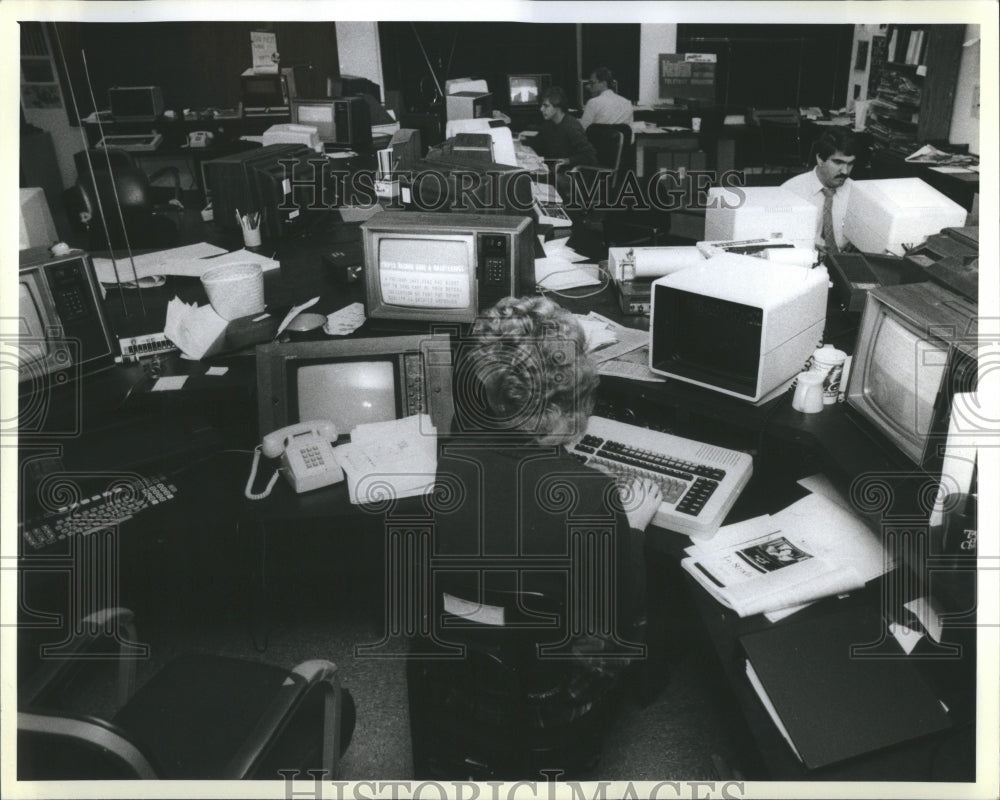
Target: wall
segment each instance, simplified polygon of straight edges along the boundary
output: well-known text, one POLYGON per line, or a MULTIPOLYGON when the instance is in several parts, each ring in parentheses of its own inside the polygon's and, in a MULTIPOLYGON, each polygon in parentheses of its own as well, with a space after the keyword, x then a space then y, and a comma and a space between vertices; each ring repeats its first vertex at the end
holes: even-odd
POLYGON ((377 22, 335 22, 340 73, 363 77, 373 81, 384 90, 383 74, 377 22))
MULTIPOLYGON (((963 49, 956 89, 955 101, 949 138, 953 144, 968 144, 971 152, 980 153, 979 128, 980 123, 979 112, 979 94, 981 82, 980 69, 980 42, 976 41, 963 49)), ((971 42, 980 36, 979 25, 968 25, 966 29, 965 42, 971 42)))
POLYGON ((663 102, 659 96, 658 63, 659 53, 676 53, 677 35, 677 24, 642 24, 640 38, 639 61, 639 85, 638 104, 643 105, 651 105, 663 102))

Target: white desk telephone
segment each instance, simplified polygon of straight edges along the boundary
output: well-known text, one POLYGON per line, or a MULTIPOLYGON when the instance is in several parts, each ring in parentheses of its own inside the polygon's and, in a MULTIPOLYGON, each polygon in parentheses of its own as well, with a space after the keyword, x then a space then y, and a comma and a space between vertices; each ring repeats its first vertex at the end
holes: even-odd
POLYGON ((323 487, 343 480, 344 474, 334 455, 332 444, 337 438, 336 427, 329 420, 317 420, 284 427, 265 435, 261 444, 255 450, 253 466, 245 490, 245 497, 255 500, 262 499, 270 494, 279 472, 283 472, 295 491, 300 493, 323 487), (252 491, 261 452, 269 458, 281 457, 281 469, 275 472, 264 491, 256 494, 252 491))

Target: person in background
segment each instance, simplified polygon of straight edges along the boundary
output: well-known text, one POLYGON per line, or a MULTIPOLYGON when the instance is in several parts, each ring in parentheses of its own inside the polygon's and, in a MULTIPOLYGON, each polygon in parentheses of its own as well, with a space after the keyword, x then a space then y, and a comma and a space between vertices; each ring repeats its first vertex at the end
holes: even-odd
POLYGON ((814 146, 816 165, 812 170, 787 180, 782 187, 807 200, 816 206, 819 211, 815 243, 817 248, 826 253, 833 253, 841 251, 849 244, 844 234, 844 224, 852 183, 850 176, 862 146, 860 140, 848 128, 832 127, 825 131, 814 146))
POLYGON ((525 143, 545 159, 555 161, 555 182, 557 190, 564 199, 568 196, 569 180, 563 170, 579 165, 598 166, 597 152, 588 139, 579 120, 568 113, 568 97, 562 88, 554 86, 542 93, 540 109, 543 121, 537 134, 525 143))
POLYGON ((591 73, 589 79, 589 89, 591 96, 584 107, 581 123, 584 129, 593 124, 631 124, 633 120, 633 109, 631 101, 619 95, 609 87, 613 80, 613 73, 606 67, 597 67, 591 73))

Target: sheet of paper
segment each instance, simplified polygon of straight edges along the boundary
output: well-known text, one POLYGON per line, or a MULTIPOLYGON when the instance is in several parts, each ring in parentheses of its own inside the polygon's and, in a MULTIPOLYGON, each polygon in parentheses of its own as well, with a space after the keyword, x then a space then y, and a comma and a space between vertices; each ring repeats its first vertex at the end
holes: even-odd
POLYGON ((568 246, 566 237, 543 242, 543 248, 547 257, 560 258, 572 262, 588 261, 588 257, 577 252, 572 248, 568 246))
POLYGON ((178 390, 182 388, 189 377, 185 375, 179 375, 177 376, 164 376, 159 378, 152 387, 150 391, 163 391, 178 390))
POLYGON ((114 260, 102 257, 94 258, 93 263, 98 281, 105 284, 111 284, 157 275, 186 275, 200 276, 208 267, 208 263, 201 259, 226 253, 225 249, 203 242, 195 244, 134 256, 131 261, 127 257, 118 257, 114 260), (117 264, 117 278, 115 270, 117 264), (135 269, 133 275, 133 262, 135 269))
POLYGON ((797 483, 812 493, 822 496, 849 511, 853 510, 848 499, 833 484, 823 473, 819 473, 805 477, 797 481, 797 483))
POLYGON ((220 348, 225 337, 225 332, 228 322, 220 317, 209 304, 199 307, 192 304, 187 304, 174 297, 167 305, 164 335, 180 348, 182 355, 190 359, 199 360, 220 348))
MULTIPOLYGON (((217 256, 205 261, 205 265, 202 270, 219 265, 234 263, 256 263, 261 265, 262 271, 266 272, 280 267, 280 262, 264 255, 260 253, 257 253, 244 249, 217 256)), ((201 272, 196 273, 200 276, 201 272)))
POLYGON ((892 622, 888 627, 890 632, 894 637, 908 656, 923 636, 922 632, 912 630, 903 625, 892 622))
POLYGON ((360 302, 356 302, 327 315, 327 321, 323 327, 324 332, 330 335, 344 336, 350 334, 365 322, 364 305, 360 302))
POLYGON ((936 642, 940 642, 943 629, 943 625, 939 614, 928 597, 922 596, 903 604, 905 608, 912 612, 930 637, 936 642))
POLYGON ((218 366, 212 366, 207 369, 205 374, 211 376, 221 376, 227 374, 228 370, 228 367, 218 366))
POLYGON ((969 168, 961 166, 937 166, 929 167, 930 170, 940 173, 948 174, 959 173, 968 173, 972 171, 969 168))
POLYGON ((613 343, 617 341, 616 334, 600 323, 582 316, 576 315, 578 321, 585 332, 587 352, 592 352, 613 343))
POLYGON ((594 265, 585 266, 578 266, 567 259, 560 257, 535 258, 535 268, 536 284, 543 289, 552 290, 561 290, 580 287, 600 285, 601 281, 595 274, 598 268, 594 265))
POLYGON ((317 296, 301 304, 292 307, 285 316, 279 325, 275 335, 275 338, 281 334, 292 320, 299 314, 306 309, 310 308, 318 302, 320 298, 317 296))
POLYGON ((267 31, 251 31, 252 71, 259 74, 274 73, 278 72, 278 51, 275 33, 267 31))
POLYGON ((648 366, 648 344, 630 352, 621 357, 601 362, 598 367, 599 374, 611 377, 617 377, 630 380, 649 382, 667 382, 664 377, 652 372, 648 366))

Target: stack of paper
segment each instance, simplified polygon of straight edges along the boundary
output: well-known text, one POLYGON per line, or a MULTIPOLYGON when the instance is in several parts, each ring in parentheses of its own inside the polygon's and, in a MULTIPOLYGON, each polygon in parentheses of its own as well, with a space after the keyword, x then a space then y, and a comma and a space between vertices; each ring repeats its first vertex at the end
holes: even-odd
POLYGON ((687 549, 682 565, 717 600, 743 617, 764 612, 772 621, 792 613, 817 599, 858 589, 893 566, 878 537, 849 509, 819 494, 811 494, 775 515, 767 515, 721 528, 713 539, 700 540, 687 549))
POLYGON ((222 248, 204 242, 141 255, 132 258, 120 257, 115 259, 94 257, 93 262, 97 278, 103 284, 112 285, 135 281, 141 278, 162 275, 171 275, 189 277, 199 277, 210 268, 227 263, 259 263, 264 271, 280 267, 280 262, 260 254, 244 250, 228 253, 222 248))
POLYGON ((350 500, 354 504, 372 504, 432 492, 435 483, 437 463, 437 432, 428 415, 422 414, 391 421, 358 425, 351 432, 351 442, 335 448, 334 453, 347 478, 350 500))
POLYGON ((164 328, 164 335, 180 349, 184 357, 197 360, 221 350, 225 341, 225 334, 228 323, 214 311, 210 305, 200 306, 193 304, 187 304, 175 297, 168 303, 164 328))
POLYGON ((546 257, 535 259, 535 276, 537 286, 542 289, 555 291, 578 287, 600 285, 601 281, 598 276, 598 267, 593 264, 582 265, 577 263, 588 260, 586 256, 581 255, 566 245, 566 239, 557 239, 542 243, 546 257))

